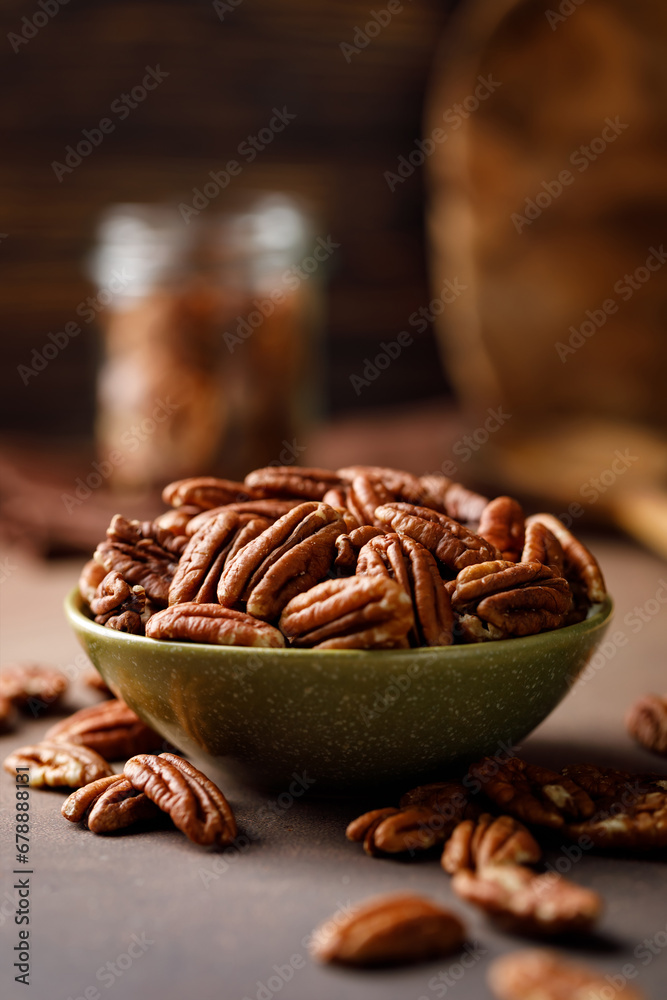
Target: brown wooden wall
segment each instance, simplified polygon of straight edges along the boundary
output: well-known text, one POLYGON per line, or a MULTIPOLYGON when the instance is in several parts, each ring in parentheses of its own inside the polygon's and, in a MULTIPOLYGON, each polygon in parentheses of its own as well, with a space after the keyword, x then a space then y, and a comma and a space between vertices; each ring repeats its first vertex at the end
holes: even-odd
MULTIPOLYGON (((431 60, 451 4, 444 0, 409 0, 369 45, 346 61, 341 48, 384 2, 373 5, 366 0, 243 0, 221 20, 209 0, 68 0, 25 45, 8 35, 31 32, 22 19, 42 10, 35 0, 4 0, 0 17, 0 63, 2 154, 0 161, 0 238, 0 319, 5 361, 0 378, 0 426, 58 433, 90 429, 97 335, 91 324, 36 377, 24 386, 16 370, 49 335, 76 317, 76 306, 91 292, 81 268, 99 210, 113 201, 179 201, 234 155, 240 141, 266 124, 275 105, 298 116, 244 172, 239 186, 268 186, 304 192, 320 212, 321 229, 342 245, 332 259, 327 325, 327 400, 334 411, 438 394, 445 386, 430 328, 398 364, 357 398, 348 379, 385 338, 396 336, 414 310, 429 301, 423 241, 423 191, 420 171, 391 193, 383 175, 420 135, 423 100, 431 60), (51 165, 105 117, 111 117, 116 128, 75 170, 58 181, 51 165), (147 66, 158 66, 170 75, 123 121, 109 110, 112 102, 141 81, 147 66)), ((52 11, 57 0, 43 0, 52 11)))

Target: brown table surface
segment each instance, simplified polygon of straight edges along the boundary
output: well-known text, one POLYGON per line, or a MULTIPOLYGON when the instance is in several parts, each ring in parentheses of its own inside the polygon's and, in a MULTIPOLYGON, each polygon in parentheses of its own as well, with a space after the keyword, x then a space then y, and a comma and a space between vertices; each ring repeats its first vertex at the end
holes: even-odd
MULTIPOLYGON (((371 859, 343 837, 346 823, 364 809, 378 804, 371 789, 366 800, 325 799, 306 794, 287 809, 271 809, 272 799, 230 783, 225 788, 251 846, 227 856, 197 848, 172 828, 103 839, 64 821, 59 810, 63 796, 56 792, 31 791, 31 987, 14 983, 13 946, 18 943, 13 869, 23 867, 14 862, 14 784, 7 774, 0 777, 2 880, 0 891, 1 996, 46 1000, 95 1000, 99 997, 220 1000, 327 1000, 347 996, 367 1000, 430 1000, 451 995, 459 1000, 484 1000, 491 996, 484 979, 490 962, 496 955, 527 946, 527 941, 495 930, 474 910, 456 898, 435 857, 412 862, 371 859), (319 966, 308 957, 307 938, 315 926, 341 908, 376 893, 414 889, 454 908, 466 921, 469 931, 467 969, 458 956, 394 971, 355 972, 319 966)), ((524 743, 523 751, 530 760, 554 767, 577 760, 667 773, 667 762, 635 747, 624 731, 623 718, 627 706, 644 691, 665 691, 667 567, 657 558, 620 539, 593 540, 617 605, 609 656, 524 743)), ((660 858, 624 858, 587 854, 568 871, 569 877, 602 893, 606 906, 598 937, 558 945, 560 952, 598 967, 618 986, 629 975, 650 1000, 667 998, 667 869, 660 858)), ((61 611, 62 597, 76 580, 79 562, 38 563, 11 552, 5 556, 0 594, 2 661, 35 660, 70 668, 80 651, 61 611)), ((52 720, 37 718, 1 739, 3 753, 38 739, 52 720)), ((68 696, 68 710, 88 703, 95 697, 75 681, 68 696)), ((559 846, 547 854, 548 863, 570 866, 559 846)))

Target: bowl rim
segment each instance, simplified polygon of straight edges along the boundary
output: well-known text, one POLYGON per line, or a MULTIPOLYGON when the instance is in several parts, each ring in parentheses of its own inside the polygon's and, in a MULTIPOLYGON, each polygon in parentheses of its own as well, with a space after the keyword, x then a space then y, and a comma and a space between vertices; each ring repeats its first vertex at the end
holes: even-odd
POLYGON ((481 649, 508 649, 508 642, 517 652, 544 642, 545 636, 553 635, 565 640, 594 631, 608 624, 614 612, 613 600, 608 593, 602 603, 592 606, 587 617, 583 621, 567 626, 526 636, 475 643, 419 647, 407 649, 370 650, 364 649, 318 650, 310 648, 297 649, 293 648, 227 645, 156 639, 113 630, 96 623, 87 616, 83 609, 83 600, 77 584, 67 595, 64 602, 65 613, 73 626, 101 639, 128 643, 133 646, 155 649, 161 646, 165 650, 181 650, 190 656, 215 654, 223 658, 230 655, 267 656, 311 657, 315 654, 328 660, 342 660, 365 654, 372 655, 378 664, 400 654, 427 659, 435 653, 446 653, 448 658, 475 659, 481 649))

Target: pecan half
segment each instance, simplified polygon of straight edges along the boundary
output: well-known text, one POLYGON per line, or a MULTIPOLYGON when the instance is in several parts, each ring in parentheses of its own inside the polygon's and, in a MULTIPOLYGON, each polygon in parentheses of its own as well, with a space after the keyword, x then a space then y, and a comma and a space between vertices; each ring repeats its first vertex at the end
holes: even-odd
POLYGON ((97 753, 88 747, 69 743, 45 740, 37 744, 21 747, 9 755, 4 762, 5 770, 14 775, 17 767, 29 767, 29 784, 34 788, 51 787, 78 788, 94 780, 108 776, 112 773, 104 759, 97 753))
POLYGON ((355 465, 338 469, 337 473, 345 484, 352 485, 356 477, 362 477, 373 482, 381 484, 395 499, 400 500, 413 504, 419 504, 425 502, 425 490, 419 478, 406 471, 387 467, 360 465, 355 465))
POLYGON ((74 792, 66 799, 61 808, 62 815, 71 822, 84 822, 93 833, 100 834, 110 833, 161 814, 159 808, 143 793, 138 791, 124 774, 107 776, 90 783, 74 792))
POLYGON ((525 517, 522 506, 514 499, 508 496, 499 496, 489 502, 482 511, 477 532, 501 553, 503 559, 515 562, 520 558, 524 545, 524 521, 525 517))
POLYGON ((336 538, 347 530, 344 520, 334 508, 318 502, 307 502, 293 509, 241 549, 226 565, 218 586, 218 600, 228 608, 245 601, 248 613, 265 620, 275 620, 292 597, 309 589, 326 575, 333 563, 336 538))
POLYGON ((654 774, 638 774, 587 764, 565 767, 562 772, 586 791, 595 803, 593 816, 567 825, 565 831, 574 841, 584 834, 599 850, 620 848, 636 851, 667 847, 667 778, 654 774))
POLYGON ((341 479, 335 472, 325 469, 294 466, 270 466, 265 468, 254 470, 245 477, 245 484, 263 497, 298 498, 320 501, 329 489, 341 485, 341 479))
POLYGON ((471 524, 479 522, 483 511, 489 501, 486 497, 468 489, 461 484, 453 481, 444 476, 435 474, 420 477, 420 483, 424 492, 423 505, 439 511, 456 520, 471 524))
POLYGON ((246 484, 213 477, 193 477, 186 479, 172 482, 163 489, 162 498, 165 503, 176 508, 184 506, 194 506, 200 510, 214 508, 230 503, 258 499, 262 496, 246 484))
POLYGON ((511 636, 524 636, 536 634, 541 631, 559 628, 564 624, 572 604, 572 593, 566 578, 549 578, 532 585, 526 585, 503 592, 490 595, 479 602, 476 609, 477 616, 511 636))
POLYGON ((540 860, 542 855, 539 845, 525 826, 511 816, 493 816, 485 812, 477 820, 467 819, 458 824, 445 846, 441 861, 443 869, 452 875, 464 868, 472 870, 490 865, 509 863, 520 864, 531 864, 540 860))
POLYGON ((414 624, 411 600, 402 588, 393 581, 382 577, 366 577, 357 576, 336 580, 327 580, 292 599, 285 607, 278 626, 295 646, 323 649, 392 648, 405 639, 414 624))
POLYGON ((358 966, 384 965, 414 962, 447 954, 460 948, 463 943, 465 931, 462 923, 454 914, 415 894, 385 896, 368 901, 340 922, 332 920, 323 925, 314 932, 310 951, 319 961, 358 966))
POLYGON ((228 845, 236 837, 237 829, 233 813, 225 797, 218 787, 200 771, 183 758, 170 753, 163 753, 156 757, 145 754, 132 757, 125 765, 124 773, 136 789, 146 794, 161 810, 169 815, 176 826, 193 842, 204 846, 215 845, 220 847, 228 845))
POLYGON ((667 755, 667 696, 660 696, 656 694, 647 694, 634 703, 626 716, 626 727, 631 737, 642 746, 651 752, 662 755, 667 755))
POLYGON ((450 517, 425 507, 419 507, 401 503, 389 503, 376 508, 375 517, 379 524, 390 530, 407 535, 423 545, 450 570, 457 573, 466 566, 499 558, 499 554, 495 548, 471 530, 450 517))
POLYGON ((144 634, 144 613, 146 605, 145 589, 139 584, 131 586, 118 571, 113 570, 104 576, 90 603, 91 612, 94 614, 96 623, 134 634, 144 634))
POLYGON ((531 765, 517 757, 501 760, 487 757, 470 766, 469 773, 482 784, 484 794, 505 812, 529 824, 558 828, 564 827, 567 818, 579 819, 592 816, 595 808, 592 799, 583 789, 566 775, 562 775, 537 765, 531 765))
POLYGON ((59 671, 51 667, 30 663, 7 664, 0 674, 0 696, 5 698, 17 707, 25 709, 31 706, 41 709, 57 705, 69 686, 67 678, 59 671))
POLYGON ((394 494, 388 490, 381 480, 373 480, 363 475, 357 475, 346 489, 345 500, 347 508, 354 518, 357 525, 372 525, 376 527, 381 527, 375 516, 376 508, 395 499, 394 494))
POLYGON ((353 529, 348 533, 338 536, 336 540, 336 557, 334 561, 334 566, 339 569, 350 569, 355 571, 360 550, 370 540, 383 534, 382 530, 371 525, 364 525, 353 529))
POLYGON ((535 521, 527 524, 525 531, 525 540, 521 558, 521 563, 539 562, 550 568, 555 576, 563 576, 564 560, 564 555, 562 547, 555 535, 541 521, 535 521))
POLYGON ((161 748, 164 742, 162 738, 139 719, 124 701, 117 699, 112 699, 90 707, 82 709, 51 727, 44 738, 57 742, 73 743, 87 747, 97 752, 106 760, 119 760, 140 752, 147 752, 161 748))
POLYGON ((369 811, 363 814, 348 824, 346 831, 346 838, 353 842, 361 842, 366 853, 372 856, 376 856, 380 853, 375 844, 375 831, 382 821, 388 817, 396 814, 398 810, 392 806, 369 811))
POLYGON ((546 513, 539 513, 527 518, 527 526, 539 522, 546 526, 559 541, 564 553, 564 576, 572 586, 582 591, 589 603, 593 604, 603 601, 606 595, 606 588, 600 567, 591 553, 562 523, 556 516, 546 513))
POLYGON ((608 977, 604 977, 596 970, 563 961, 558 954, 543 949, 533 949, 503 955, 491 964, 488 974, 488 983, 498 1000, 604 1000, 613 996, 613 1000, 645 1000, 644 995, 626 981, 619 987, 615 981, 611 991, 608 977))
POLYGON ((268 519, 226 511, 223 507, 223 512, 203 522, 198 530, 190 536, 188 543, 184 550, 169 588, 169 605, 186 602, 205 603, 216 603, 218 583, 226 562, 249 541, 256 537, 270 525, 268 519))
POLYGON ((173 605, 154 614, 146 625, 146 636, 155 639, 196 642, 223 645, 281 648, 285 645, 283 635, 273 626, 246 613, 227 608, 220 605, 190 602, 173 605))
POLYGON ((508 864, 483 866, 474 872, 468 869, 459 870, 452 879, 452 888, 460 897, 482 909, 506 929, 517 933, 553 935, 569 932, 582 932, 590 930, 602 912, 602 902, 598 894, 569 881, 554 873, 537 874, 522 865, 508 864))
POLYGON ((251 501, 230 504, 202 511, 194 517, 188 524, 185 533, 190 536, 200 529, 203 524, 222 513, 248 514, 253 516, 265 518, 269 522, 274 522, 302 503, 300 499, 287 500, 271 499, 259 499, 251 501))
POLYGON ((189 533, 187 530, 190 523, 200 512, 200 507, 193 505, 187 505, 170 509, 157 516, 153 522, 158 528, 170 531, 177 536, 183 535, 189 533))
POLYGON ((97 588, 104 578, 106 574, 105 568, 92 558, 83 567, 80 574, 78 583, 79 591, 84 600, 89 604, 94 597, 97 588))
POLYGON ((149 522, 130 521, 116 514, 107 530, 107 539, 98 545, 94 555, 95 560, 109 572, 116 569, 129 584, 143 586, 148 598, 159 607, 167 604, 169 586, 177 567, 180 556, 187 543, 187 536, 178 536, 149 522))
POLYGON ((408 536, 390 533, 370 540, 360 551, 356 569, 358 575, 381 575, 394 580, 401 585, 412 601, 415 620, 414 646, 432 646, 449 645, 452 641, 453 616, 451 600, 446 590, 434 558, 424 546, 408 536))
POLYGON ((510 591, 529 583, 534 583, 553 578, 551 570, 540 562, 525 562, 517 563, 503 559, 485 562, 465 567, 457 575, 452 596, 452 605, 457 610, 474 609, 483 598, 493 594, 510 591))

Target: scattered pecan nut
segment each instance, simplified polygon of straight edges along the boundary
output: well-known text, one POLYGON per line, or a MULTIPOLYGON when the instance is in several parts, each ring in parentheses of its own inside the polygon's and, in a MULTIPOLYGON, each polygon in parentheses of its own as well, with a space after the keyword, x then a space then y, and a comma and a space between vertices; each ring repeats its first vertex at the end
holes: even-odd
POLYGON ((564 575, 575 591, 581 591, 590 605, 603 601, 606 595, 606 588, 603 576, 598 563, 590 552, 562 523, 556 516, 546 513, 539 513, 527 518, 527 527, 538 521, 548 528, 561 544, 564 555, 564 575))
POLYGON ((175 508, 186 506, 196 507, 200 510, 214 508, 230 503, 247 501, 253 499, 259 499, 261 495, 245 484, 214 477, 193 477, 173 482, 166 486, 162 493, 162 498, 165 503, 175 508))
POLYGON ((626 727, 631 737, 647 750, 660 755, 667 755, 667 696, 662 696, 655 694, 647 694, 635 702, 628 713, 626 719, 626 727))
POLYGON ((142 792, 164 812, 168 814, 176 826, 193 842, 204 846, 215 845, 221 848, 231 843, 237 835, 236 823, 231 807, 218 787, 200 771, 183 758, 170 753, 163 753, 156 757, 145 754, 135 756, 126 762, 124 773, 136 790, 142 792))
POLYGON ((567 824, 565 831, 574 841, 585 835, 597 849, 623 849, 637 851, 667 847, 667 778, 654 774, 638 774, 587 764, 564 767, 563 773, 589 794, 594 802, 593 816, 567 824))
POLYGON ((144 587, 138 584, 130 585, 117 570, 112 570, 103 578, 90 602, 90 608, 95 618, 96 623, 121 631, 136 634, 144 634, 144 614, 146 606, 146 597, 144 587))
POLYGON ((554 872, 538 874, 521 865, 508 863, 483 867, 474 872, 469 869, 461 869, 453 877, 452 886, 457 895, 480 908, 509 931, 534 935, 553 935, 590 930, 601 914, 602 902, 598 894, 565 879, 554 872))
POLYGON ((25 709, 33 708, 36 715, 38 710, 57 705, 70 685, 67 679, 58 669, 38 664, 28 663, 7 664, 0 673, 0 696, 6 699, 18 708, 25 709))
POLYGON ((453 637, 453 614, 451 601, 439 572, 435 559, 427 549, 409 536, 390 533, 370 540, 360 551, 356 569, 357 575, 382 575, 394 580, 401 585, 412 600, 415 622, 414 645, 438 646, 451 644, 453 637))
POLYGON ((568 820, 592 817, 595 810, 594 803, 588 794, 566 774, 562 775, 537 765, 529 764, 516 756, 502 761, 489 756, 470 766, 469 773, 482 784, 484 794, 504 811, 528 824, 556 828, 562 828, 568 820))
POLYGON ((377 508, 375 514, 377 522, 387 530, 407 535, 422 544, 450 571, 457 573, 466 566, 499 558, 499 552, 485 540, 455 519, 428 508, 402 503, 388 503, 377 508))
POLYGON ((61 741, 57 742, 47 739, 37 744, 19 748, 9 755, 4 762, 5 770, 15 775, 17 767, 29 767, 29 784, 34 788, 53 787, 78 788, 100 778, 108 777, 112 773, 105 760, 97 753, 88 747, 61 741))
POLYGON ((462 784, 454 781, 420 786, 411 790, 400 799, 400 809, 390 807, 365 813, 349 825, 347 831, 348 840, 363 841, 366 852, 375 855, 428 850, 436 845, 444 843, 470 808, 469 798, 462 784))
POLYGON ((488 983, 497 1000, 602 1000, 613 996, 613 1000, 644 1000, 644 995, 626 981, 619 987, 615 983, 611 991, 608 977, 601 976, 598 971, 564 961, 558 954, 543 949, 531 949, 525 951, 513 952, 495 960, 489 968, 488 983))
POLYGON ((530 864, 538 862, 542 855, 539 845, 524 825, 510 816, 493 816, 485 812, 477 820, 467 819, 458 824, 446 844, 441 860, 442 868, 452 875, 464 868, 472 870, 488 866, 507 863, 520 864, 530 864))
POLYGON ((139 718, 123 700, 111 699, 90 707, 82 709, 51 727, 47 732, 45 738, 58 743, 63 742, 85 746, 97 752, 106 760, 119 760, 135 754, 160 749, 164 743, 163 739, 143 722, 139 718))
POLYGON ((294 466, 270 466, 252 471, 245 478, 245 484, 259 496, 270 498, 301 498, 308 500, 321 501, 328 490, 341 485, 341 479, 336 473, 325 469, 294 466))
POLYGON ((204 603, 216 603, 218 583, 227 560, 232 558, 245 544, 257 536, 270 525, 268 519, 226 511, 203 522, 198 530, 190 536, 169 587, 169 605, 187 602, 204 603))
POLYGON ((227 563, 219 582, 218 599, 223 606, 232 607, 245 601, 247 613, 268 621, 275 620, 292 597, 310 589, 327 574, 334 560, 336 538, 347 531, 345 521, 335 509, 319 502, 306 502, 293 509, 247 544, 227 563))
POLYGON ((411 600, 400 585, 384 577, 366 577, 357 576, 336 580, 327 580, 293 598, 284 608, 278 627, 294 646, 325 649, 392 648, 404 641, 414 624, 411 600))
POLYGON ((93 833, 104 834, 117 831, 160 814, 160 810, 146 795, 135 788, 124 774, 114 775, 90 782, 74 792, 66 799, 61 808, 62 815, 71 822, 83 822, 93 833))
POLYGON ((143 586, 149 600, 159 607, 167 605, 169 586, 177 567, 180 556, 188 541, 187 536, 178 536, 149 522, 129 521, 120 515, 115 515, 107 532, 107 539, 98 545, 94 556, 95 560, 109 572, 116 569, 129 584, 143 586))
POLYGON ((525 518, 522 506, 514 499, 508 496, 499 496, 490 501, 482 511, 477 532, 500 552, 503 559, 515 562, 519 560, 524 546, 525 536, 524 522, 525 518))
POLYGON ((463 924, 454 914, 417 895, 406 894, 381 897, 368 901, 340 922, 329 921, 314 932, 310 952, 322 962, 361 966, 385 965, 415 962, 448 954, 462 947, 465 935, 463 924))
POLYGON ((346 838, 353 842, 361 842, 366 853, 372 856, 377 856, 380 852, 376 847, 374 834, 381 822, 388 817, 396 814, 398 810, 392 806, 373 810, 363 814, 349 823, 346 829, 346 838))
POLYGON ((196 642, 223 645, 281 648, 286 644, 280 631, 271 625, 248 614, 215 604, 189 603, 175 604, 152 615, 146 626, 146 636, 155 639, 196 642))

